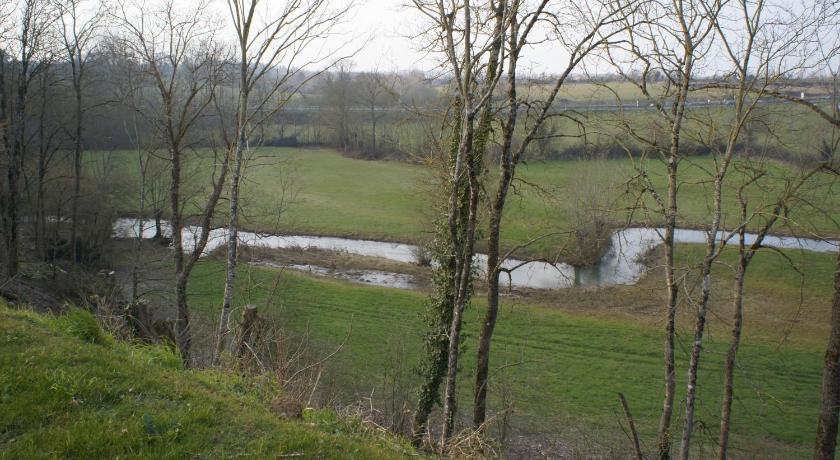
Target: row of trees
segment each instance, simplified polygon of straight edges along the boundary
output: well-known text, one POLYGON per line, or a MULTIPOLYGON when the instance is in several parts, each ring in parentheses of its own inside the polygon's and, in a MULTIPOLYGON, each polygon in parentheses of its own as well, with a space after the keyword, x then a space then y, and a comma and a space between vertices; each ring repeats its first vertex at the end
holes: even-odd
MULTIPOLYGON (((190 364, 191 337, 187 290, 191 274, 210 237, 210 229, 224 196, 229 202, 228 221, 229 268, 217 346, 225 347, 237 259, 237 234, 239 223, 239 190, 255 132, 265 126, 306 83, 353 52, 342 48, 319 54, 310 52, 346 15, 350 4, 339 7, 321 0, 287 2, 282 9, 257 0, 225 2, 227 22, 215 3, 133 2, 25 0, 3 6, 0 48, 0 125, 3 131, 3 192, 1 196, 5 273, 10 278, 18 275, 23 225, 32 221, 42 258, 46 252, 41 242, 50 224, 66 222, 71 230, 54 238, 68 238, 72 262, 82 262, 79 232, 90 226, 80 211, 87 141, 97 136, 86 128, 102 123, 122 134, 137 155, 140 211, 150 207, 158 218, 168 206, 173 252, 176 343, 186 364, 190 364), (187 180, 198 163, 212 170, 209 183, 199 185, 187 180), (61 213, 67 192, 54 181, 63 180, 69 162, 72 178, 69 213, 61 213), (200 231, 186 242, 182 236, 187 223, 195 223, 200 231), (61 204, 46 208, 49 193, 61 204), (222 33, 234 31, 235 42, 221 38, 222 33), (163 171, 169 174, 165 183, 154 182, 163 171), (118 112, 120 127, 107 117, 118 112), (23 198, 37 189, 35 200, 23 198)), ((106 203, 107 197, 87 197, 92 202, 106 203)))
MULTIPOLYGON (((763 1, 700 0, 596 2, 459 1, 441 2, 414 0, 414 5, 428 20, 427 47, 440 55, 440 65, 453 76, 453 99, 440 153, 443 170, 438 224, 433 245, 435 261, 434 291, 429 302, 422 389, 415 418, 415 440, 429 432, 428 419, 439 392, 443 391, 441 445, 446 448, 456 419, 455 391, 461 351, 463 312, 472 292, 474 248, 478 233, 477 216, 484 205, 488 210, 487 309, 478 342, 473 407, 473 430, 485 429, 490 353, 499 305, 499 275, 505 271, 502 264, 518 247, 502 255, 499 240, 507 194, 529 144, 546 135, 540 128, 553 117, 574 116, 549 110, 571 72, 589 65, 607 65, 638 90, 638 95, 654 108, 654 116, 643 124, 619 112, 614 121, 641 151, 617 138, 635 168, 634 188, 639 211, 664 224, 664 330, 663 397, 657 456, 664 459, 674 455, 674 412, 677 407, 676 342, 678 309, 685 305, 694 317, 684 401, 679 408, 684 415, 678 457, 689 459, 694 428, 699 363, 703 356, 704 335, 713 288, 712 275, 723 249, 736 242, 739 261, 732 284, 733 310, 731 346, 725 360, 718 457, 728 457, 736 361, 744 322, 743 305, 744 281, 752 259, 773 227, 794 223, 788 211, 795 206, 805 207, 796 193, 817 175, 836 173, 832 155, 790 177, 772 178, 781 185, 767 201, 751 198, 745 189, 768 174, 766 161, 736 160, 746 128, 756 121, 756 107, 766 99, 780 99, 806 106, 837 127, 837 98, 829 109, 791 95, 783 89, 790 77, 814 70, 834 76, 838 60, 838 8, 831 2, 813 2, 796 9, 763 1), (680 163, 687 155, 683 145, 689 141, 706 146, 715 159, 715 170, 709 172, 709 220, 701 224, 707 233, 706 252, 698 268, 700 289, 689 288, 689 280, 676 274, 673 237, 680 220, 678 205, 682 177, 680 163), (547 94, 519 96, 518 60, 524 46, 540 41, 550 41, 569 61, 547 94), (722 116, 691 120, 703 128, 687 130, 688 106, 693 93, 723 88, 735 97, 722 116), (724 216, 724 188, 737 188, 739 216, 724 216), (662 190, 650 176, 651 158, 666 164, 667 184, 662 190), (494 165, 497 178, 484 177, 487 152, 491 145, 501 153, 494 165), (757 229, 757 238, 748 245, 745 229, 757 229), (501 101, 490 96, 501 86, 507 97, 501 101), (706 76, 715 68, 715 79, 706 76)), ((831 340, 827 351, 822 408, 815 451, 816 458, 834 458, 837 431, 840 341, 836 291, 831 340)), ((575 136, 574 131, 547 136, 575 136)))

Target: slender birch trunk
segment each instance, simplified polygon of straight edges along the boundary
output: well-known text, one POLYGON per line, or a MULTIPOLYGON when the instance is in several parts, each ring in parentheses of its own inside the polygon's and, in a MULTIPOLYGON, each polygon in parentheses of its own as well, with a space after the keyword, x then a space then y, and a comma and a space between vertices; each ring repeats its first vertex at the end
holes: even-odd
POLYGON ((665 281, 666 287, 665 320, 664 365, 664 396, 662 413, 660 418, 658 446, 659 458, 663 460, 670 458, 671 440, 670 428, 675 398, 676 385, 675 374, 675 345, 676 311, 678 296, 678 287, 675 274, 674 251, 674 235, 676 227, 678 182, 678 159, 679 131, 676 135, 672 136, 671 152, 667 161, 668 186, 667 205, 663 243, 665 254, 665 281))
POLYGON ((230 181, 230 211, 228 231, 226 277, 221 315, 214 356, 214 362, 218 362, 221 354, 227 346, 230 329, 230 316, 232 308, 236 270, 238 259, 239 207, 239 201, 243 159, 246 146, 246 128, 248 104, 248 94, 246 76, 247 70, 244 59, 241 72, 242 78, 239 99, 239 105, 237 119, 237 136, 233 158, 233 169, 230 181))

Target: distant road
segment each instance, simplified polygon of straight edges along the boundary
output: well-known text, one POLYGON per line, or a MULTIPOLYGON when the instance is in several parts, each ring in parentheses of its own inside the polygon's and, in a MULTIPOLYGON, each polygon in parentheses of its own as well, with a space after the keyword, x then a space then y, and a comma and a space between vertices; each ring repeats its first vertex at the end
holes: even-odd
MULTIPOLYGON (((653 104, 640 100, 636 102, 622 104, 606 103, 592 103, 570 102, 566 103, 558 102, 553 105, 556 112, 566 111, 587 112, 607 112, 649 110, 654 110, 653 104)), ((734 104, 733 99, 709 99, 705 100, 692 100, 687 103, 687 107, 715 107, 730 106, 734 104)), ((309 105, 305 106, 288 106, 283 110, 288 113, 313 113, 321 111, 321 107, 316 105, 309 105)), ((794 104, 794 102, 770 97, 758 101, 760 105, 794 104)), ((832 96, 817 96, 815 97, 804 97, 805 101, 815 104, 831 103, 832 96)), ((404 107, 375 107, 375 112, 390 112, 397 113, 407 111, 404 107)), ((363 112, 370 112, 370 107, 354 106, 346 108, 348 112, 358 113, 363 112)), ((666 103, 665 108, 670 107, 671 103, 666 103)))

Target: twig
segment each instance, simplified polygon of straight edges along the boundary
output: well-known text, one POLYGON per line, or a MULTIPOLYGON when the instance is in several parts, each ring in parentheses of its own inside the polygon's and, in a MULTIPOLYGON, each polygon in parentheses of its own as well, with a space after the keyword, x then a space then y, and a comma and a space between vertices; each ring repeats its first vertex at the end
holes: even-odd
POLYGON ((352 331, 352 321, 346 335, 344 339, 340 345, 331 353, 319 361, 304 367, 298 370, 288 379, 286 381, 287 384, 292 381, 300 374, 305 371, 314 367, 319 366, 327 361, 339 353, 346 343, 350 336, 352 331))
POLYGON ((618 397, 622 406, 624 413, 626 419, 627 419, 632 437, 633 442, 637 460, 644 460, 639 441, 638 435, 632 415, 629 407, 623 394, 619 392, 618 397))

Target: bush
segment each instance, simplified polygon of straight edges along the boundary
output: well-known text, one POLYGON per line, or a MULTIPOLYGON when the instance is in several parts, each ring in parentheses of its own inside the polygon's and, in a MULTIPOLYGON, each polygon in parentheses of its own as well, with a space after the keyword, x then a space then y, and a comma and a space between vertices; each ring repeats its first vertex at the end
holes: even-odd
POLYGON ((61 330, 72 336, 89 343, 101 345, 110 345, 112 342, 110 337, 103 331, 94 315, 88 311, 77 307, 71 307, 67 313, 58 317, 56 322, 60 330, 61 330))
POLYGON ((579 267, 593 266, 599 263, 604 253, 609 249, 611 242, 612 227, 608 223, 605 217, 593 213, 588 221, 582 222, 573 230, 572 235, 573 247, 568 262, 573 265, 579 267))
POLYGON ((573 245, 567 255, 567 262, 574 266, 581 267, 596 265, 611 244, 612 227, 610 223, 610 214, 612 210, 612 203, 609 197, 614 195, 612 191, 617 189, 618 184, 614 177, 609 176, 609 170, 601 161, 588 161, 576 177, 570 179, 565 201, 570 219, 570 229, 573 245))
POLYGON ((417 246, 412 250, 415 261, 416 264, 423 267, 431 267, 433 260, 433 255, 431 250, 425 245, 420 245, 422 246, 417 246))
POLYGON ((290 136, 281 136, 270 138, 263 140, 262 145, 268 147, 298 147, 300 144, 297 135, 292 135, 290 136))

